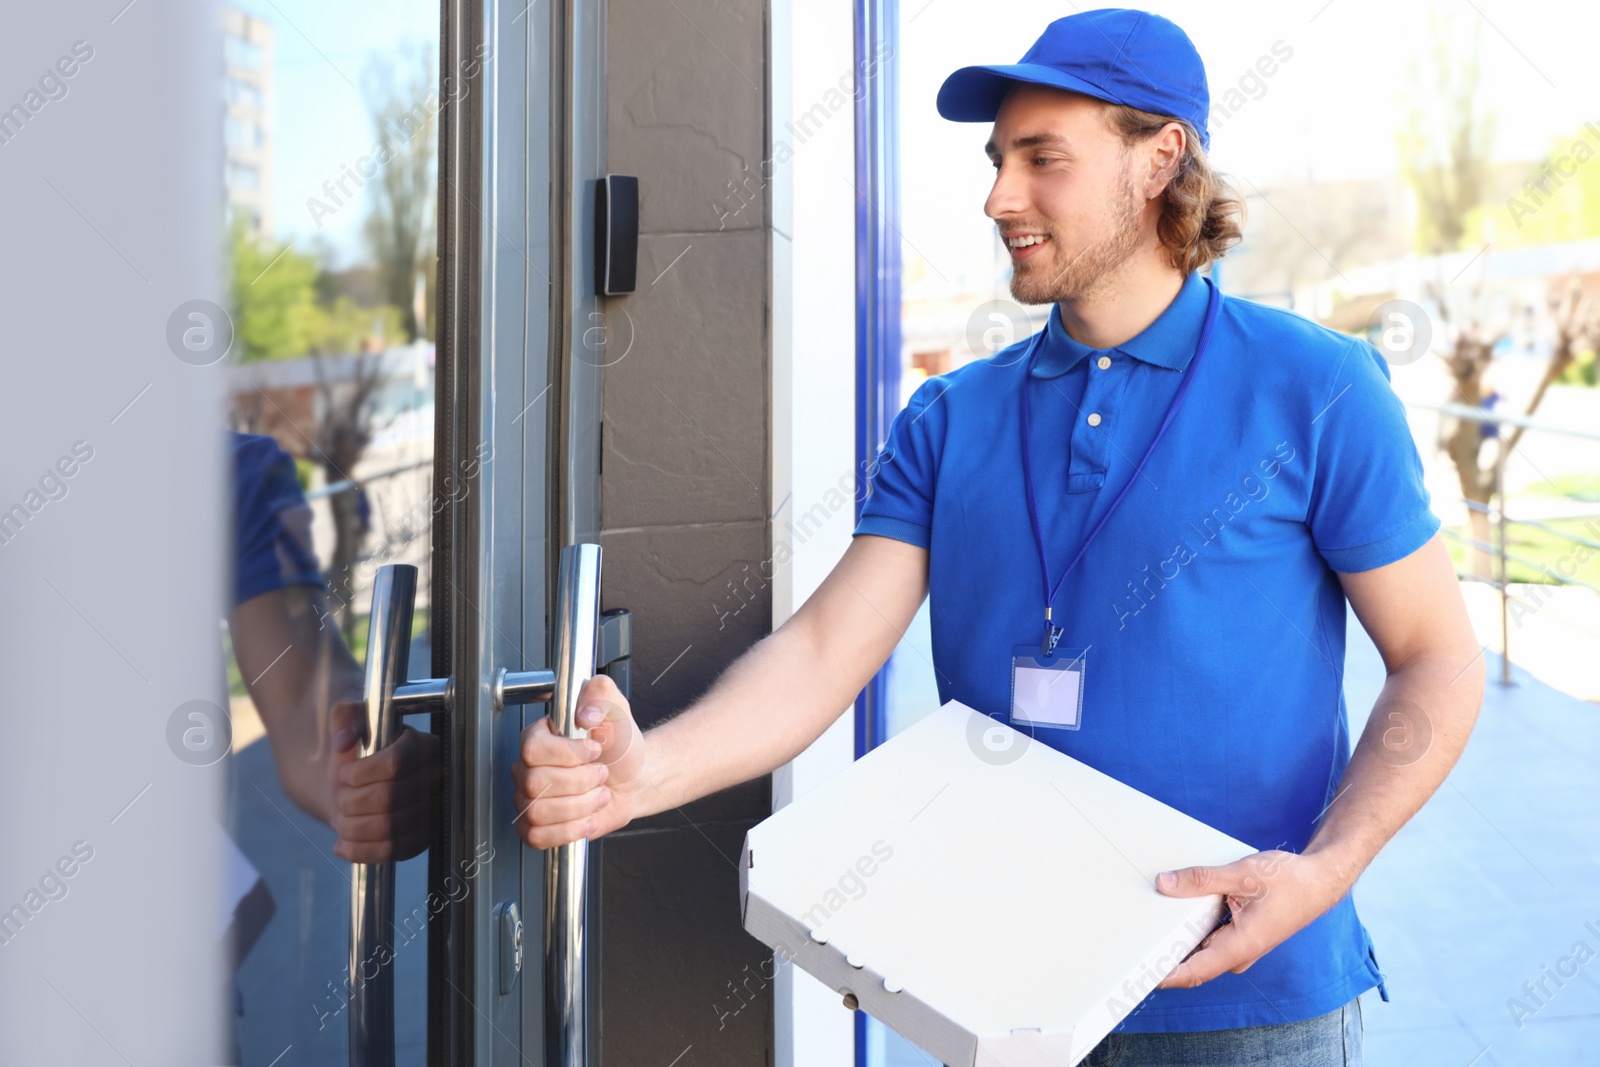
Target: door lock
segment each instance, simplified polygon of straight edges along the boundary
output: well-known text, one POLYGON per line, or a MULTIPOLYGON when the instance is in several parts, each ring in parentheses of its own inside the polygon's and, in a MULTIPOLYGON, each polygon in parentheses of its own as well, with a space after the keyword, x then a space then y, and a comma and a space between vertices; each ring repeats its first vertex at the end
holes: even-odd
POLYGON ((501 903, 496 909, 499 919, 499 964, 500 978, 499 993, 503 996, 511 992, 522 969, 524 945, 524 925, 521 919, 519 907, 515 901, 501 903))

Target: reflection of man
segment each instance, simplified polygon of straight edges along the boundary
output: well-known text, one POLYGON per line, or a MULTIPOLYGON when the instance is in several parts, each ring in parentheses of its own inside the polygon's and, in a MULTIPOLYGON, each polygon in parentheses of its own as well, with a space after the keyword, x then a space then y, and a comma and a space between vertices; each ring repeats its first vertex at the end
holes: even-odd
MULTIPOLYGON (((1387 366, 1372 347, 1289 313, 1221 295, 1199 272, 1239 238, 1240 207, 1206 162, 1206 73, 1188 38, 1170 21, 1136 11, 1092 11, 1054 21, 1018 65, 961 69, 944 82, 937 105, 947 119, 993 123, 986 152, 996 172, 985 208, 1011 251, 1013 297, 1055 307, 1037 336, 923 384, 894 422, 850 549, 794 618, 747 653, 687 712, 642 734, 615 686, 599 677, 580 695, 578 720, 590 740, 556 738, 544 718, 526 731, 516 775, 523 838, 538 847, 595 835, 773 770, 820 736, 889 656, 928 592, 939 695, 1011 721, 1015 671, 1045 656, 1082 664, 1081 683, 1055 687, 1076 699, 1029 710, 1034 737, 1263 851, 1234 864, 1162 873, 1154 888, 1171 896, 1226 895, 1231 919, 1172 971, 1086 1060, 1087 1064, 1347 1064, 1360 1062, 1359 995, 1382 985, 1375 954, 1348 891, 1377 852, 1438 787, 1463 748, 1481 700, 1484 668, 1387 366), (1353 754, 1342 691, 1347 601, 1379 648, 1389 675, 1353 754)), ((981 902, 1012 915, 1014 900, 981 902)))
POLYGON ((296 479, 293 461, 271 437, 233 433, 230 438, 233 463, 235 582, 230 628, 239 669, 264 725, 284 792, 303 810, 330 825, 340 835, 334 851, 345 860, 370 863, 409 858, 427 848, 438 767, 438 738, 405 727, 393 745, 357 760, 357 741, 364 735, 363 674, 334 626, 311 542, 311 513, 296 479))

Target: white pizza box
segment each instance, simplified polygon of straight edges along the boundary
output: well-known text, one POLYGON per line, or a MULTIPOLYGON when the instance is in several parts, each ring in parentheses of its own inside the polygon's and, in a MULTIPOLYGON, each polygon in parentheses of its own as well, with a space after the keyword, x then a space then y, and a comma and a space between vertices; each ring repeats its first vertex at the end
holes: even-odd
POLYGON ((1222 896, 1171 899, 1156 892, 1153 878, 1165 869, 1230 863, 1256 850, 996 720, 952 701, 749 830, 740 861, 743 925, 752 935, 950 1067, 1068 1067, 1077 1063, 1210 932, 1224 915, 1222 896))

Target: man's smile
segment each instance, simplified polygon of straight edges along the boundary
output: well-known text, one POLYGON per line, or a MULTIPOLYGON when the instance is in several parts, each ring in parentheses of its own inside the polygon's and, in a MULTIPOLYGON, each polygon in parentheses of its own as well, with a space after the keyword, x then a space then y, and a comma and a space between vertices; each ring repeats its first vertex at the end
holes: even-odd
POLYGON ((1034 233, 1023 233, 1007 236, 1005 240, 1014 262, 1023 261, 1039 254, 1039 249, 1050 240, 1046 235, 1034 233))

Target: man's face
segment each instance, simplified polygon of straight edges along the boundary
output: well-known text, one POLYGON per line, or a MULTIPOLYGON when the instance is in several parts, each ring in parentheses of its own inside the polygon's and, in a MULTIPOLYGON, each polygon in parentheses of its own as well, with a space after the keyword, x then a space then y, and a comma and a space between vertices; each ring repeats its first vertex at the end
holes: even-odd
POLYGON ((996 179, 984 210, 994 220, 1010 251, 1013 268, 1011 291, 1013 298, 1024 304, 1043 304, 1082 297, 1108 285, 1140 244, 1142 226, 1148 226, 1153 241, 1153 219, 1146 225, 1141 218, 1147 202, 1137 190, 1132 168, 1137 154, 1127 151, 1106 120, 1100 100, 1045 87, 1018 85, 1009 91, 998 113, 986 151, 996 167, 996 179), (1025 236, 1043 240, 1024 248, 1014 243, 1025 236))

